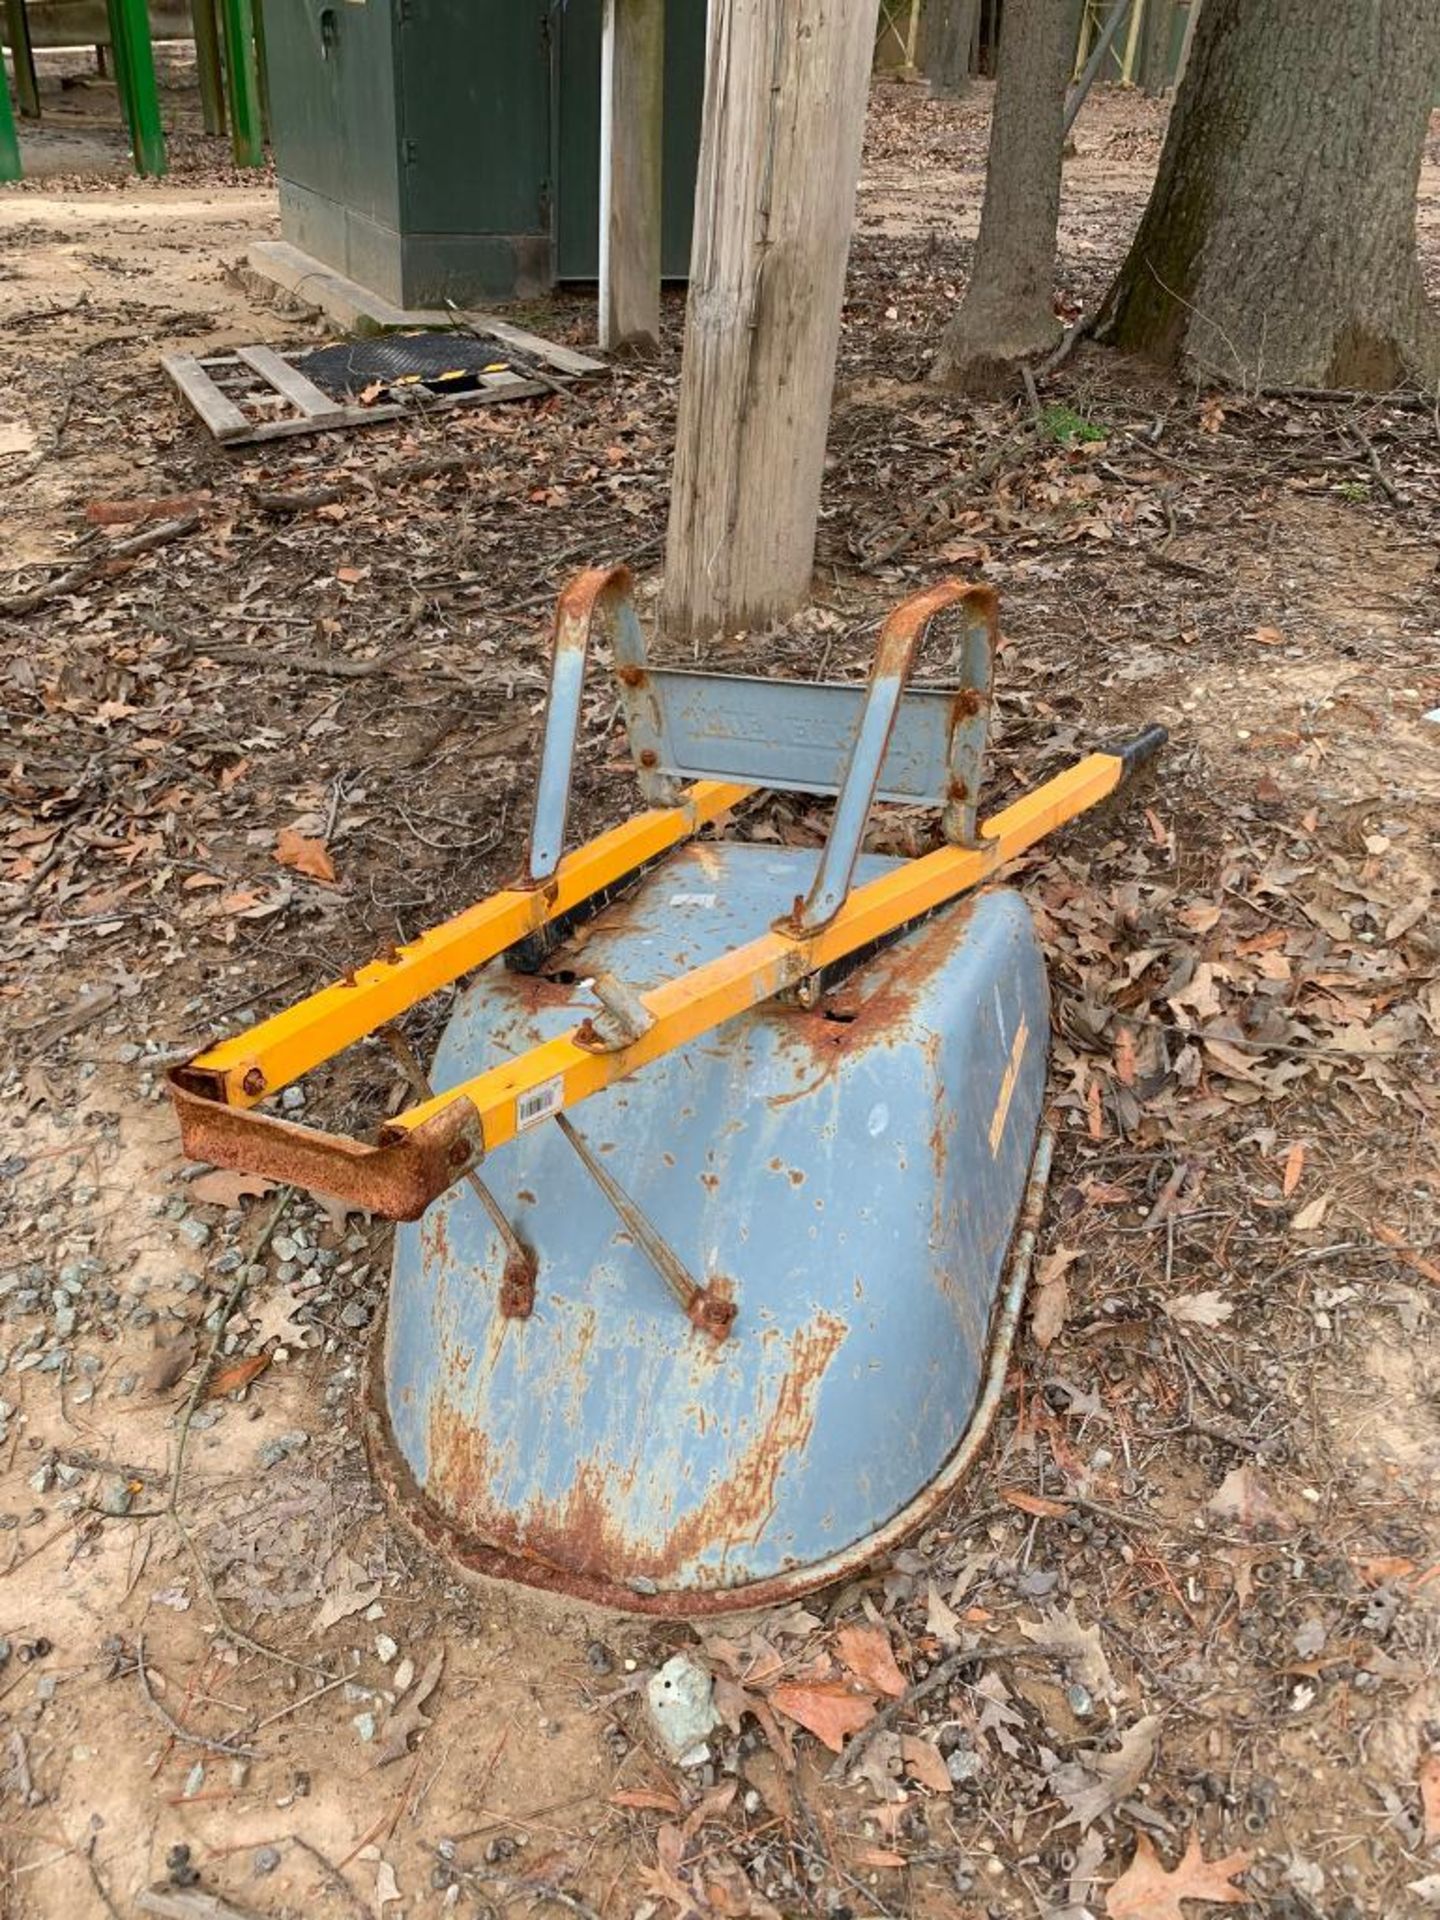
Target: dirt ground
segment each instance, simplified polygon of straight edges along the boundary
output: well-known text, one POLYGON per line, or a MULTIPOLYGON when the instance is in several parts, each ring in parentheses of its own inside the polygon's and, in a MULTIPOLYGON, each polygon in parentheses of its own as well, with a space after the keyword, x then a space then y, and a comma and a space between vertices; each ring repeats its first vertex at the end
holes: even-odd
MULTIPOLYGON (((1053 966, 1057 1156, 1030 1307, 994 1434, 963 1496, 906 1549, 836 1593, 702 1633, 455 1578, 380 1502, 360 1445, 359 1382, 388 1267, 388 1230, 341 1209, 196 1186, 162 1099, 162 1068, 498 885, 522 844, 555 588, 589 559, 629 559, 651 595, 662 546, 682 305, 672 299, 664 358, 569 395, 222 453, 159 373, 166 349, 321 337, 314 322, 264 306, 236 268, 246 240, 277 230, 270 181, 232 173, 199 133, 182 59, 165 65, 175 173, 159 185, 129 178, 104 83, 47 55, 47 131, 26 141, 36 178, 0 194, 0 844, 5 1052, 0 1084, 0 1910, 18 1917, 131 1914, 144 1887, 190 1880, 261 1916, 558 1910, 615 1920, 698 1914, 1045 1916, 1115 1913, 1200 1916, 1205 1894, 1277 1920, 1420 1915, 1440 1905, 1440 1466, 1437 857, 1440 792, 1440 415, 1409 396, 1339 402, 1178 389, 1087 344, 1041 385, 1040 406, 956 402, 924 387, 927 359, 966 276, 981 192, 988 89, 955 107, 896 83, 876 87, 849 292, 812 610, 782 630, 726 643, 724 661, 851 676, 885 608, 948 570, 993 581, 1005 620, 991 791, 1002 796, 1102 740, 1163 720, 1173 743, 1143 791, 1038 849, 1019 870, 1053 966), (730 1718, 698 1771, 665 1761, 640 1711, 644 1679, 680 1647, 719 1676, 730 1718), (813 1700, 837 1684, 863 1722, 901 1687, 902 1705, 836 1778, 813 1700), (95 504, 152 501, 175 537, 130 559, 111 552, 138 524, 95 504), (282 828, 326 843, 334 886, 276 862, 282 828), (1147 1847, 1176 1873, 1137 1895, 1147 1847), (94 562, 63 591, 25 606, 66 567, 94 562)), ((1058 286, 1068 315, 1095 302, 1138 217, 1164 126, 1155 104, 1103 90, 1084 110, 1067 170, 1058 286)), ((401 1096, 385 1049, 366 1046, 303 1083, 305 1117, 358 1133, 401 1096)), ((587 702, 577 804, 586 825, 619 819, 633 802, 600 693, 587 702)), ((1425 272, 1440 293, 1440 120, 1421 185, 1425 272)), ((813 841, 814 809, 769 800, 736 830, 813 841)), ((590 304, 572 293, 523 316, 557 339, 588 340, 590 304)), ((445 1004, 406 1024, 424 1052, 445 1004)), ((887 818, 881 844, 922 831, 887 818)))

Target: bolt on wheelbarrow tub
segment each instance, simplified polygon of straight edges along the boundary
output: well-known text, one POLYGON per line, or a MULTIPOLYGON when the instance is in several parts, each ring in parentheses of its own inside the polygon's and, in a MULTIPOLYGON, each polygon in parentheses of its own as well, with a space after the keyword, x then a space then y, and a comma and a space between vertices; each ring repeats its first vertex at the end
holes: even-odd
MULTIPOLYGON (((1047 978, 1028 912, 1018 894, 997 889, 948 908, 861 966, 815 1010, 771 1001, 590 1099, 579 1116, 589 1146, 699 1281, 734 1304, 734 1324, 718 1342, 693 1325, 553 1125, 527 1128, 487 1159, 486 1181, 537 1263, 531 1315, 507 1318, 500 1305, 507 1248, 466 1186, 457 1186, 398 1236, 384 1345, 382 1421, 425 1518, 461 1556, 505 1555, 511 1574, 603 1600, 671 1599, 679 1609, 752 1604, 755 1592, 855 1554, 935 1480, 966 1434, 984 1377, 993 1309, 1028 1175, 1043 1093, 1048 1030, 1047 978)), ((815 877, 815 854, 732 844, 689 848, 586 930, 584 973, 608 971, 644 989, 764 930, 779 901, 804 893, 815 877)), ((450 1085, 573 1027, 589 1002, 563 947, 538 976, 487 967, 466 990, 442 1040, 433 1079, 450 1085)), ((861 882, 899 864, 871 855, 856 870, 861 882)))

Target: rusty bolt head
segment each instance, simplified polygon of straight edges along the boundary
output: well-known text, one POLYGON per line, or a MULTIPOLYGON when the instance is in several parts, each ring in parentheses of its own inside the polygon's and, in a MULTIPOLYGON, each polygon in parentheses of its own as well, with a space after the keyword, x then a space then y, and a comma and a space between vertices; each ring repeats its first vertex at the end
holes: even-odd
POLYGON ((257 1097, 265 1091, 267 1082, 263 1071, 257 1067, 251 1067, 244 1075, 241 1083, 244 1093, 251 1097, 257 1097))
POLYGON ((983 704, 983 698, 980 692, 972 687, 964 687, 957 693, 954 704, 954 710, 957 716, 962 719, 972 718, 980 711, 983 704))
POLYGON ((650 769, 658 765, 658 754, 652 749, 642 749, 638 757, 640 766, 650 769))
POLYGON ((953 801, 962 802, 969 798, 968 783, 958 777, 950 781, 948 789, 948 797, 953 801))
POLYGON ((690 1304, 688 1315, 693 1325, 718 1343, 727 1337, 734 1323, 737 1313, 737 1302, 706 1289, 699 1292, 690 1304))
POLYGON ((633 664, 624 664, 618 670, 618 676, 623 685, 635 687, 644 683, 646 676, 643 669, 633 664))

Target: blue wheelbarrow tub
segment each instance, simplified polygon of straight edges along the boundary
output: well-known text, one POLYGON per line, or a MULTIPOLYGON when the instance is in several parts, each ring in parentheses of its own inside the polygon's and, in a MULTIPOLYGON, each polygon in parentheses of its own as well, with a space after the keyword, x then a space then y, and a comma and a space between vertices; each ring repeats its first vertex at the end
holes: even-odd
MULTIPOLYGON (((573 1110, 579 1132, 703 1286, 725 1280, 739 1311, 723 1342, 695 1329, 555 1125, 545 1120, 489 1156, 481 1173, 538 1262, 534 1314, 508 1319, 497 1308, 505 1251, 476 1195, 462 1181, 397 1237, 384 1344, 380 1448, 423 1529, 471 1565, 623 1605, 629 1597, 741 1606, 779 1582, 801 1591, 808 1567, 825 1579, 934 1482, 965 1436, 981 1388, 991 1317, 1025 1188, 1041 1110, 1048 1042, 1048 981, 1028 909, 1014 891, 990 890, 947 908, 855 969, 814 1011, 772 1002, 639 1071, 573 1110)), ((433 1064, 440 1089, 575 1027, 596 1006, 583 981, 603 968, 641 992, 763 931, 813 880, 816 854, 747 844, 697 844, 676 855, 577 934, 534 976, 489 965, 462 992, 433 1064)), ((862 856, 857 884, 899 863, 862 856)))

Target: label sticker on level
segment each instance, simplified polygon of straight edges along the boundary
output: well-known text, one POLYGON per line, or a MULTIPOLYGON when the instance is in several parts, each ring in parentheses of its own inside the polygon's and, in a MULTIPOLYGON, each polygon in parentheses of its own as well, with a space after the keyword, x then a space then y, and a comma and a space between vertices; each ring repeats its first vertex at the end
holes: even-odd
POLYGON ((523 1131, 539 1123, 561 1108, 563 1104, 563 1076, 557 1076, 516 1097, 516 1130, 523 1131))
POLYGON ((670 896, 669 903, 670 907, 696 907, 713 910, 716 906, 718 896, 715 892, 702 893, 678 892, 670 896))

